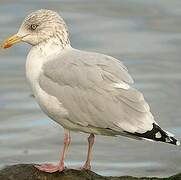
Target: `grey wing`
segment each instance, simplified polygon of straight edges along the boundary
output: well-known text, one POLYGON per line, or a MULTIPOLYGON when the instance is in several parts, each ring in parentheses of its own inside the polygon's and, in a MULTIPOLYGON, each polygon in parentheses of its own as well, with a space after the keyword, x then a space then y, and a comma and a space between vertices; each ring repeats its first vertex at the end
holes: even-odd
POLYGON ((43 67, 43 71, 40 77, 39 82, 42 89, 58 99, 68 111, 68 119, 72 122, 84 126, 90 126, 100 128, 108 128, 117 131, 126 131, 132 133, 138 132, 140 134, 152 129, 154 120, 148 105, 145 101, 143 96, 139 91, 129 86, 133 81, 126 68, 121 62, 116 59, 106 55, 95 53, 81 51, 73 49, 70 49, 65 52, 55 59, 46 63, 43 67))

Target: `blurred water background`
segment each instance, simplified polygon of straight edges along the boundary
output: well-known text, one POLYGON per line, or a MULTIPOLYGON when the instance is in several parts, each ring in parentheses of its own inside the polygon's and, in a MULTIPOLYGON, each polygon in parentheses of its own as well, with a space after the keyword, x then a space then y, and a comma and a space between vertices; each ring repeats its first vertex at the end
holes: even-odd
MULTIPOLYGON (((181 0, 154 0, 150 1, 140 0, 53 0, 21 0, 17 1, 9 0, 0 0, 0 40, 16 32, 25 16, 35 10, 42 8, 54 9, 62 15, 68 24, 71 35, 72 46, 80 49, 101 52, 111 55, 123 61, 128 68, 130 73, 135 79, 135 86, 144 93, 145 97, 149 103, 156 120, 164 128, 174 133, 177 137, 181 139, 181 100, 180 96, 181 88, 181 0)), ((63 143, 63 128, 44 115, 33 98, 25 78, 25 60, 30 47, 29 45, 21 44, 5 51, 0 52, 0 167, 7 165, 19 163, 29 163, 56 162, 59 158, 59 152, 63 143)), ((171 145, 132 140, 122 137, 115 138, 98 136, 94 150, 93 170, 104 175, 124 175, 147 176, 167 176, 181 171, 181 149, 171 145)), ((82 133, 72 133, 72 137, 73 141, 65 164, 70 167, 81 167, 86 156, 87 146, 87 135, 82 133)))

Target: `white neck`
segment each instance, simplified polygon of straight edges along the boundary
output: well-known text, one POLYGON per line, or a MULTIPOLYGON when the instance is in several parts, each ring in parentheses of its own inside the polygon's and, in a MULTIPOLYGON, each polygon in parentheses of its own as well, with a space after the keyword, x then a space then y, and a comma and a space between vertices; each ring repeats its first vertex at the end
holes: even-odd
POLYGON ((57 55, 62 53, 66 50, 72 47, 68 43, 64 48, 62 45, 59 40, 53 39, 54 38, 50 39, 49 40, 49 41, 44 42, 32 47, 27 57, 26 66, 26 75, 29 82, 33 90, 35 88, 36 84, 38 81, 39 76, 42 71, 42 67, 45 62, 50 61, 57 55))

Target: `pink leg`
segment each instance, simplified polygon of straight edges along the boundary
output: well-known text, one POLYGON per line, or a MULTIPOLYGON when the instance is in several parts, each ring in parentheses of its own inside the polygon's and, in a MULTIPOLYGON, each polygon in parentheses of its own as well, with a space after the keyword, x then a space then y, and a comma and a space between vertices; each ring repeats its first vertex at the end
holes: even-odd
POLYGON ((52 173, 58 171, 60 172, 64 170, 65 166, 64 168, 64 162, 65 156, 71 141, 70 132, 71 131, 65 130, 64 135, 64 143, 63 150, 61 154, 60 161, 57 165, 49 164, 35 165, 36 168, 42 171, 52 173))
POLYGON ((91 170, 91 166, 92 152, 92 148, 95 141, 95 137, 94 134, 90 134, 90 136, 88 138, 88 149, 87 158, 85 163, 82 168, 82 169, 91 170))

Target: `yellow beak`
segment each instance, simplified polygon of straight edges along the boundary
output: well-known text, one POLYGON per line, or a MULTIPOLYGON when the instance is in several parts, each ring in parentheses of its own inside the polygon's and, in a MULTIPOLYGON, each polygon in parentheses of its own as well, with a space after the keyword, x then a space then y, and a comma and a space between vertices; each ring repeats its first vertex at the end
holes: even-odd
POLYGON ((16 34, 8 38, 2 43, 1 47, 5 49, 8 48, 9 48, 15 44, 16 43, 20 42, 21 41, 23 37, 21 37, 16 34))

